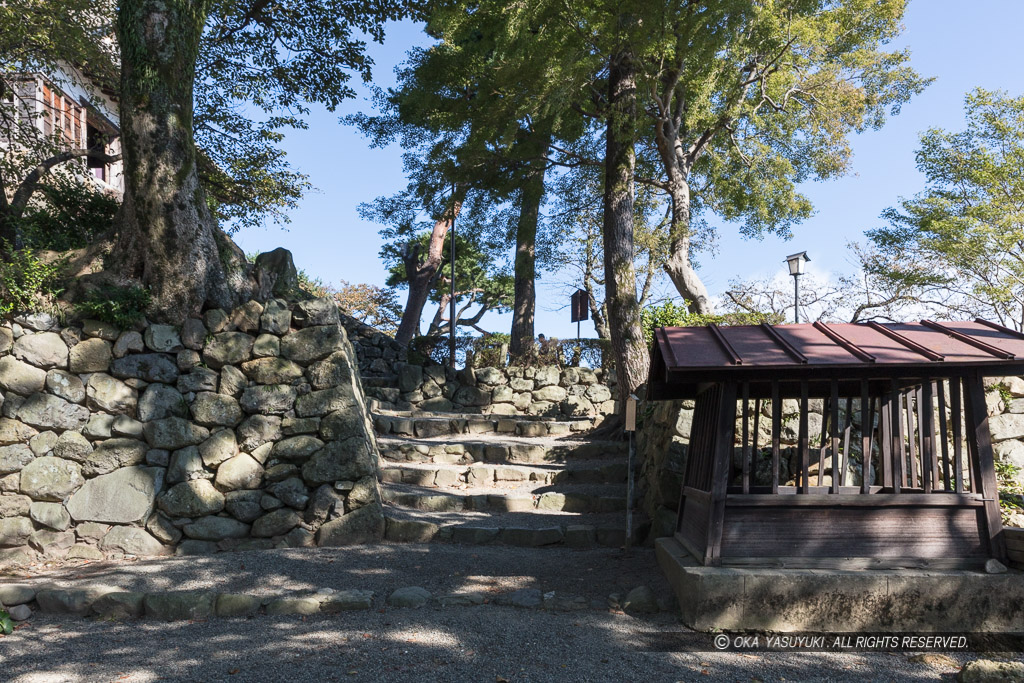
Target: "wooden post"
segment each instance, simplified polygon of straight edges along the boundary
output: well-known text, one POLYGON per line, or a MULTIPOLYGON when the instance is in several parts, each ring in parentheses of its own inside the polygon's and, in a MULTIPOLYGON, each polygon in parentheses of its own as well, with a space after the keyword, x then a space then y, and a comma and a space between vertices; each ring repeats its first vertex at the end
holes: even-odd
POLYGON ((808 425, 808 402, 809 388, 807 380, 801 380, 800 385, 801 395, 799 409, 798 455, 800 466, 797 483, 799 493, 805 494, 809 493, 809 448, 808 425))
POLYGON ((772 494, 778 494, 779 479, 780 471, 780 449, 781 435, 782 405, 778 380, 772 380, 771 385, 772 421, 772 494))
POLYGON ((902 405, 901 396, 895 378, 891 383, 891 423, 896 426, 892 431, 893 440, 892 447, 892 460, 893 494, 899 494, 901 486, 905 486, 904 466, 905 464, 903 436, 902 405))
POLYGON ((708 525, 708 541, 704 558, 704 565, 721 566, 721 544, 724 525, 725 507, 733 453, 736 412, 737 387, 734 382, 723 384, 714 427, 714 439, 711 484, 711 496, 708 525))
MULTIPOLYGON (((839 421, 839 409, 838 380, 833 379, 830 384, 830 415, 829 420, 831 424, 830 430, 831 434, 832 472, 831 493, 835 494, 839 493, 840 478, 839 473, 839 446, 840 442, 839 421)), ((821 479, 821 474, 819 471, 819 479, 821 479)))
POLYGON ((980 374, 973 373, 966 378, 964 383, 966 403, 969 407, 968 438, 976 455, 972 486, 974 491, 981 494, 984 503, 986 531, 991 556, 1005 563, 1007 562, 1005 540, 1002 529, 997 480, 995 474, 993 453, 982 380, 980 374))
POLYGON ((872 413, 873 402, 869 397, 869 387, 867 379, 862 379, 861 384, 861 396, 860 400, 861 420, 862 460, 862 480, 861 493, 865 494, 869 493, 871 482, 871 456, 872 444, 871 439, 874 417, 872 413))

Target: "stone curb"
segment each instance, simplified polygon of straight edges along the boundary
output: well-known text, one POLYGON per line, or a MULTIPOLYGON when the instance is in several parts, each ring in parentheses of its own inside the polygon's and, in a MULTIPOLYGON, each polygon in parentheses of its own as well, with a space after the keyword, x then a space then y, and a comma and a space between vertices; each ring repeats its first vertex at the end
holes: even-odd
POLYGON ((428 606, 436 608, 493 605, 562 612, 585 610, 622 610, 633 615, 678 610, 672 601, 658 604, 649 588, 641 586, 630 592, 623 601, 618 593, 603 599, 588 599, 584 596, 545 592, 531 587, 488 597, 477 592, 434 595, 425 589, 413 586, 396 588, 384 601, 374 601, 374 591, 356 589, 340 590, 325 588, 314 593, 304 592, 287 595, 263 597, 241 593, 219 593, 211 590, 142 592, 126 591, 115 587, 95 584, 63 588, 45 586, 37 589, 25 584, 0 585, 0 607, 8 610, 19 622, 28 619, 35 612, 112 620, 145 618, 162 621, 190 621, 214 618, 247 618, 262 614, 270 616, 306 616, 370 610, 376 606, 382 609, 417 609, 428 606))

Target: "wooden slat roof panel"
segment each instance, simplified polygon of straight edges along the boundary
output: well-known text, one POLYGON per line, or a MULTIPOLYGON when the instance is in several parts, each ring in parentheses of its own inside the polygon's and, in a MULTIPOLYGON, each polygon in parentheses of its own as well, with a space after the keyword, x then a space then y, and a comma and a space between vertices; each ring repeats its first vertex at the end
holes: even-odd
POLYGON ((933 366, 937 375, 956 367, 984 365, 988 371, 999 364, 1018 365, 1024 362, 1024 336, 981 321, 969 322, 924 322, 920 323, 852 324, 799 324, 772 326, 691 327, 661 328, 656 333, 656 352, 664 360, 666 372, 676 378, 718 367, 740 375, 761 368, 784 369, 788 367, 811 373, 816 368, 886 368, 889 372, 900 366, 915 367, 917 372, 931 372, 927 368, 933 366))

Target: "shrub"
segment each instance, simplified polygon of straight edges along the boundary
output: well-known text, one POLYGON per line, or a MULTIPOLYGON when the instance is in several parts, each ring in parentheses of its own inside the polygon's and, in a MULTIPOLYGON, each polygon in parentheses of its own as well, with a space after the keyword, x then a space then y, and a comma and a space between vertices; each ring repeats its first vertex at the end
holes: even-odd
POLYGON ((112 197, 73 180, 57 177, 40 189, 45 200, 29 208, 19 220, 18 228, 25 246, 32 248, 59 251, 83 248, 110 231, 119 206, 118 201, 112 197))
POLYGON ((773 313, 730 313, 719 315, 710 315, 691 313, 685 305, 679 304, 670 299, 656 306, 648 306, 641 310, 641 323, 646 340, 649 345, 653 342, 654 330, 659 327, 674 327, 701 326, 713 323, 720 325, 747 325, 767 323, 778 324, 782 322, 781 317, 773 313))
POLYGON ((0 316, 7 316, 16 313, 37 311, 54 307, 54 300, 62 291, 58 283, 62 262, 47 263, 38 258, 31 249, 10 250, 5 243, 0 243, 0 252, 7 254, 0 264, 0 316))
POLYGON ((151 296, 148 290, 139 286, 104 286, 90 292, 77 305, 78 311, 86 317, 93 318, 116 326, 123 329, 130 328, 141 322, 151 302, 151 296))

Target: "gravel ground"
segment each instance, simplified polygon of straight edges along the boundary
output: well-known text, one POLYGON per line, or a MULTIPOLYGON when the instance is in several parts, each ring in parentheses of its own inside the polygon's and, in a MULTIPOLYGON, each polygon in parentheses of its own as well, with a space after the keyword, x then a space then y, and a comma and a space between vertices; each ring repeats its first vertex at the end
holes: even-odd
POLYGON ((679 629, 666 618, 644 620, 608 613, 549 613, 486 605, 467 608, 374 611, 302 618, 279 617, 164 623, 145 621, 115 623, 43 617, 0 641, 3 677, 8 682, 67 681, 446 681, 533 682, 544 681, 850 681, 909 682, 953 680, 957 665, 972 657, 955 656, 951 663, 935 665, 914 661, 904 654, 743 654, 704 652, 656 652, 642 646, 646 636, 679 629))
POLYGON ((619 550, 532 549, 485 546, 385 544, 368 547, 275 550, 129 562, 105 562, 42 568, 0 575, 0 580, 67 586, 100 583, 138 591, 206 589, 268 596, 330 588, 370 589, 377 593, 373 610, 306 617, 271 617, 164 623, 148 620, 118 622, 38 614, 0 642, 0 679, 16 682, 55 681, 474 681, 927 681, 952 680, 958 666, 977 655, 957 655, 929 663, 912 660, 909 654, 846 654, 723 653, 713 651, 709 636, 697 636, 680 625, 674 611, 641 618, 602 608, 568 613, 520 609, 489 604, 473 607, 392 609, 383 600, 397 587, 419 585, 436 594, 475 591, 491 596, 526 587, 602 600, 645 583, 662 597, 670 593, 649 549, 635 548, 628 557, 619 550), (697 637, 704 651, 683 651, 697 637))
MULTIPOLYGON (((385 504, 385 514, 390 518, 428 521, 443 525, 454 524, 463 524, 493 528, 500 527, 511 527, 536 529, 580 524, 611 528, 625 529, 624 513, 585 513, 533 510, 521 512, 467 511, 437 512, 428 512, 393 505, 385 504)), ((644 519, 638 512, 634 517, 634 525, 638 524, 644 519)))
POLYGON ((108 585, 139 592, 207 589, 263 595, 272 595, 325 588, 374 590, 380 598, 403 586, 421 586, 436 594, 464 591, 499 592, 530 588, 584 596, 590 599, 606 599, 610 593, 623 593, 639 585, 648 585, 659 595, 670 595, 670 588, 658 568, 652 549, 636 548, 627 557, 618 549, 573 550, 566 548, 512 548, 508 546, 467 546, 451 544, 383 544, 371 546, 254 551, 124 562, 95 562, 0 576, 0 581, 25 582, 38 585, 52 583, 63 587, 87 582, 108 585))

